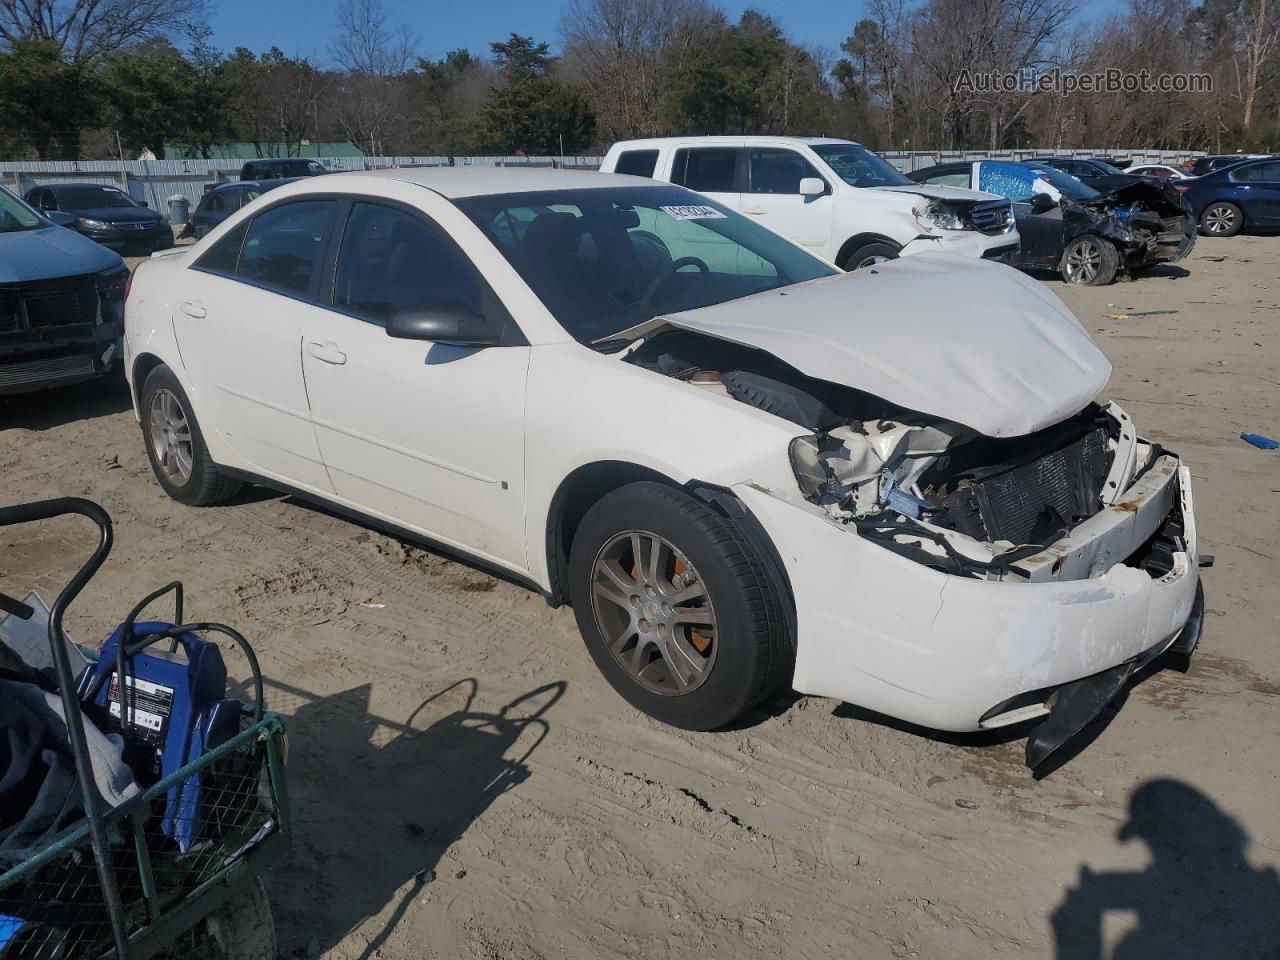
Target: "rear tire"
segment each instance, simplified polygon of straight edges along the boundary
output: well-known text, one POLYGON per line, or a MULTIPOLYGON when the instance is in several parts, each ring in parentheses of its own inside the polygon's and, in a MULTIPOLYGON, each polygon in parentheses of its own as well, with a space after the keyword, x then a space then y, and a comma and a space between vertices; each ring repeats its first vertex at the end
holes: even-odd
POLYGON ((161 365, 150 372, 144 383, 141 395, 141 424, 145 448, 154 473, 161 486, 172 499, 193 506, 211 505, 228 499, 242 488, 242 481, 222 474, 210 455, 190 401, 178 380, 167 366, 161 365))
POLYGON ((897 259, 900 254, 900 248, 890 243, 877 241, 864 244, 851 251, 840 265, 843 270, 850 271, 890 260, 897 259))
POLYGON ((1237 235, 1243 227, 1244 221, 1242 210, 1233 203, 1222 201, 1209 204, 1202 212, 1200 219, 1200 230, 1202 234, 1218 237, 1229 237, 1237 235))
POLYGON ((575 535, 570 556, 569 587, 578 626, 594 662, 614 689, 636 708, 663 723, 690 730, 713 730, 733 723, 789 681, 794 658, 781 592, 742 530, 712 507, 672 487, 648 481, 633 483, 608 494, 588 510, 575 535))
POLYGON ((1058 267, 1065 282, 1081 285, 1097 286, 1110 284, 1115 278, 1119 267, 1119 252, 1113 243, 1095 235, 1085 234, 1071 240, 1064 250, 1058 267))

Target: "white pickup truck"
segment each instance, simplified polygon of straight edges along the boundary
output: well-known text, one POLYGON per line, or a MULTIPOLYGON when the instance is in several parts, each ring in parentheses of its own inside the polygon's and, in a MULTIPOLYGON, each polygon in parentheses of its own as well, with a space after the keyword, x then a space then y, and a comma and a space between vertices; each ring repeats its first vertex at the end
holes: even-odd
POLYGON ((682 185, 746 215, 846 270, 934 249, 990 259, 1004 259, 1018 250, 1019 238, 1008 199, 964 188, 914 184, 878 155, 856 143, 837 139, 751 136, 658 138, 614 143, 603 161, 601 172, 637 175, 682 185))

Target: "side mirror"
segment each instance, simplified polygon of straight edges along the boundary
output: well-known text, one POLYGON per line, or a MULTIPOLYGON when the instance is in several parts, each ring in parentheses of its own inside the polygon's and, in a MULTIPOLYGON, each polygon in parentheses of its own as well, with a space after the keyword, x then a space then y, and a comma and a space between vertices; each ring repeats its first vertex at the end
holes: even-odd
POLYGON ((54 210, 44 211, 44 216, 53 223, 62 227, 73 227, 76 223, 78 218, 73 214, 54 210))
POLYGON ((457 298, 448 298, 436 304, 417 309, 400 311, 392 315, 386 326, 386 332, 389 337, 400 339, 437 342, 463 346, 481 347, 496 345, 499 339, 497 334, 481 315, 457 298))
POLYGON ((1030 201, 1031 210, 1033 214, 1043 214, 1054 208, 1057 204, 1053 197, 1046 193, 1041 192, 1033 195, 1030 201))
POLYGON ((827 191, 827 185, 820 177, 805 177, 800 180, 799 187, 799 192, 802 196, 809 197, 814 197, 824 195, 827 191))

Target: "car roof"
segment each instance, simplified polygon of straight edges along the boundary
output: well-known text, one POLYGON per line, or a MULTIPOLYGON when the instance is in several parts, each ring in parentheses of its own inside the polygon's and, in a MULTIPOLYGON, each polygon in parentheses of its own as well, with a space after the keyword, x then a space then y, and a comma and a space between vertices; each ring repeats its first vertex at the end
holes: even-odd
POLYGON ((858 142, 840 138, 790 136, 743 135, 741 136, 684 136, 651 138, 616 142, 610 149, 626 148, 631 149, 656 148, 664 145, 677 144, 698 144, 712 146, 737 146, 745 144, 786 143, 807 145, 836 144, 854 144, 858 142))
POLYGON ((323 177, 294 179, 294 195, 304 192, 332 192, 342 190, 340 184, 347 182, 394 180, 423 186, 451 199, 499 194, 542 191, 632 187, 671 188, 669 184, 660 183, 648 178, 586 171, 508 167, 463 167, 452 167, 391 169, 337 173, 323 177))
POLYGON ((60 183, 41 184, 39 188, 51 189, 56 192, 63 189, 88 187, 93 188, 109 189, 124 192, 118 185, 114 184, 93 183, 79 182, 60 182, 60 183))
POLYGON ((242 180, 220 184, 214 187, 210 192, 216 192, 229 189, 261 187, 269 189, 304 178, 292 177, 272 178, 242 180))

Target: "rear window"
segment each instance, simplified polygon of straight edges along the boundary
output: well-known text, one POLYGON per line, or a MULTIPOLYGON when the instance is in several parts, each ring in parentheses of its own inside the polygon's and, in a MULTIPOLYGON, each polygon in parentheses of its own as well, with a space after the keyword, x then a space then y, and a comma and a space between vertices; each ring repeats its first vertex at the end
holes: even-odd
POLYGON ((737 148, 692 148, 677 151, 674 162, 672 182, 698 192, 734 192, 736 164, 739 152, 737 148))
POLYGON ((655 171, 658 155, 658 150, 637 150, 625 151, 621 153, 617 162, 615 172, 621 174, 652 178, 655 171))

